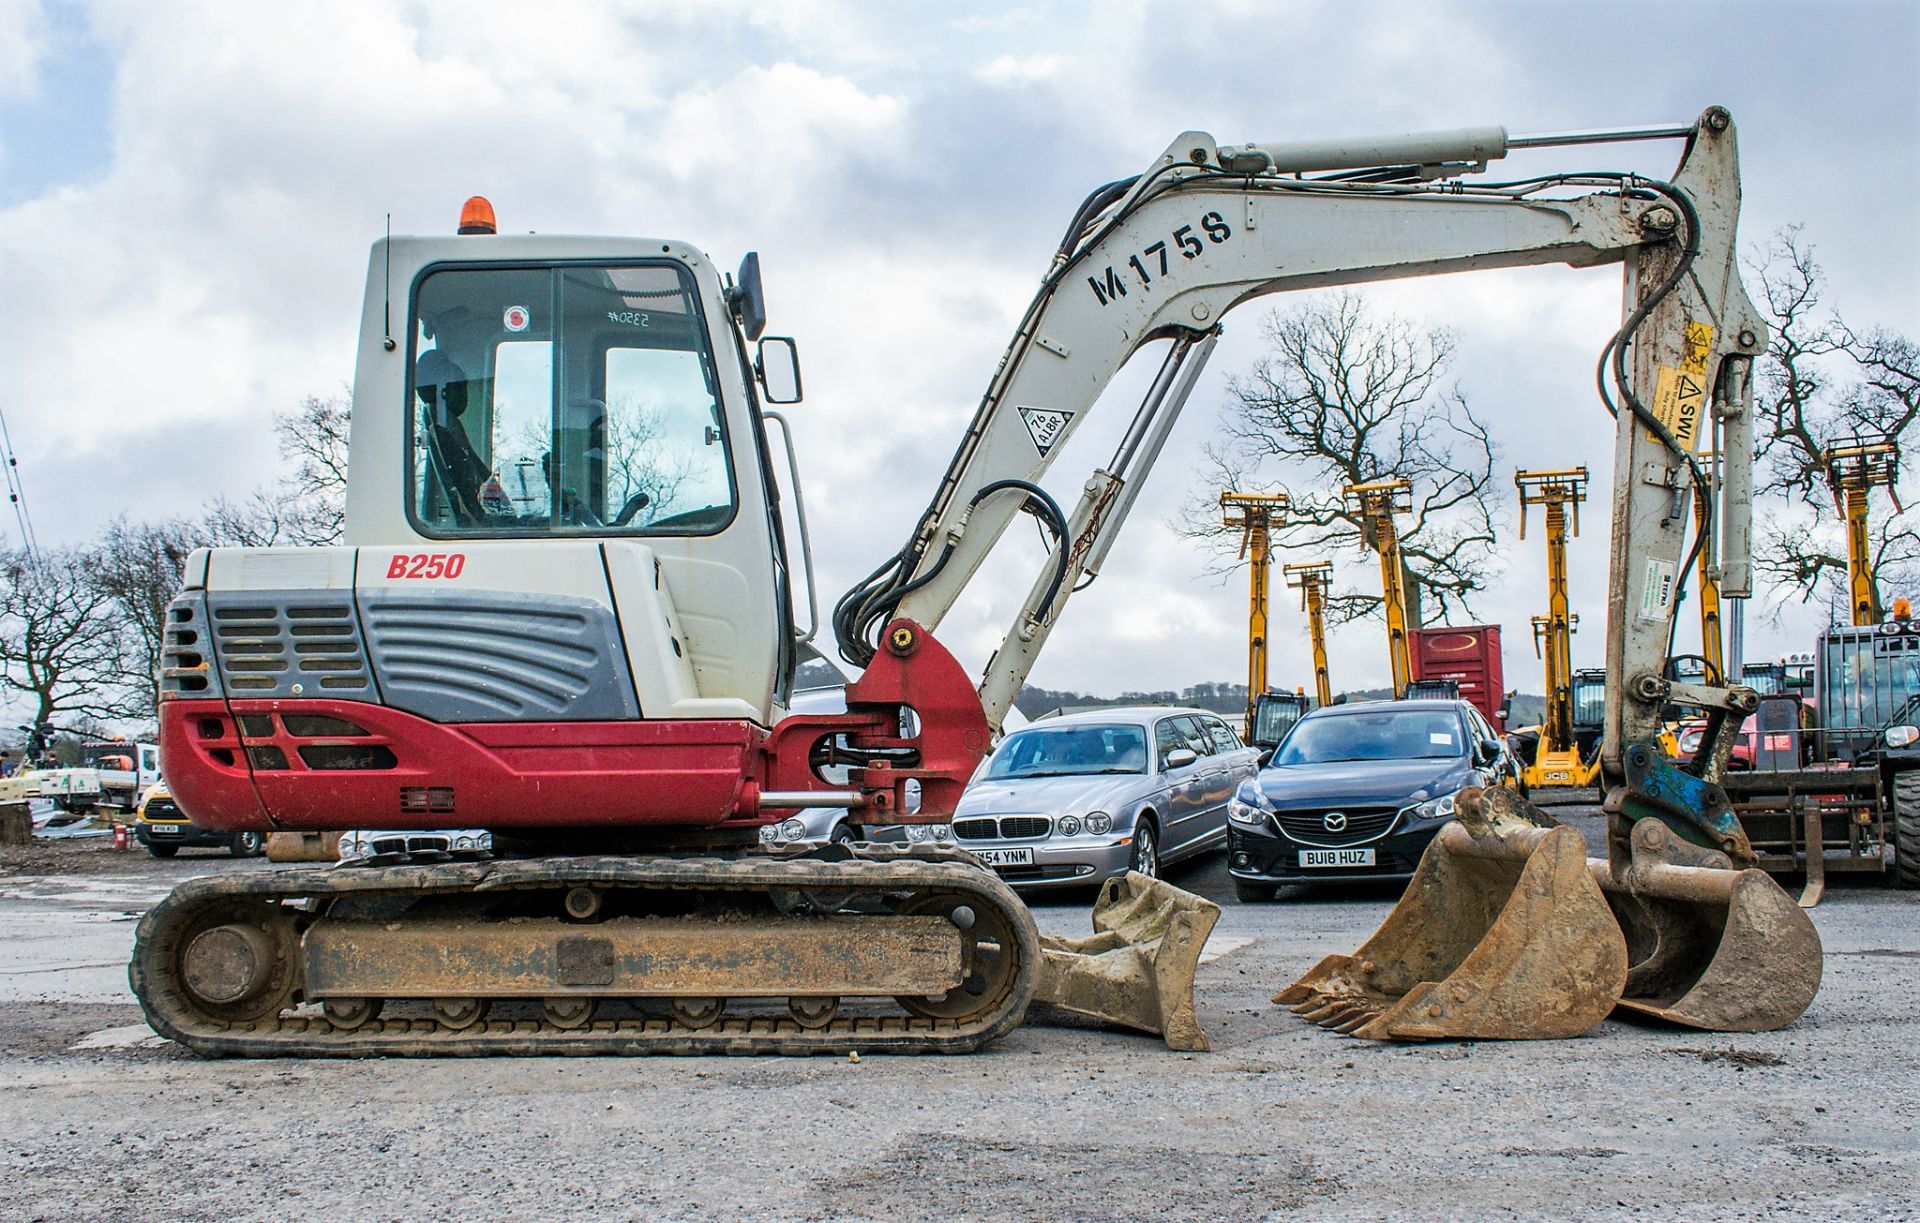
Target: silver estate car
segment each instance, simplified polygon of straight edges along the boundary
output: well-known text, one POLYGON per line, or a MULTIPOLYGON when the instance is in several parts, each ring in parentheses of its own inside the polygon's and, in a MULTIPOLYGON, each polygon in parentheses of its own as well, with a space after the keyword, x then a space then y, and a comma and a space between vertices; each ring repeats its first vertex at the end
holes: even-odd
POLYGON ((978 773, 959 803, 951 826, 957 844, 983 860, 1016 888, 1094 885, 1129 869, 1156 876, 1165 863, 1225 846, 1227 802, 1241 783, 1257 775, 1257 750, 1245 746, 1222 718, 1204 710, 1160 707, 1120 707, 1047 718, 1007 736, 978 773))

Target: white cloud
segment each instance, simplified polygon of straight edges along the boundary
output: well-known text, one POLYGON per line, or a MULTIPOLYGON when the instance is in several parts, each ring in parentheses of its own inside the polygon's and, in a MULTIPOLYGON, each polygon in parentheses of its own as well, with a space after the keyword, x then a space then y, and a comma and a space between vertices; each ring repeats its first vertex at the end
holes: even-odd
POLYGON ((1002 54, 976 71, 975 76, 985 83, 1004 86, 1025 86, 1057 78, 1068 61, 1067 57, 1051 54, 1021 56, 1002 54))
MULTIPOLYGON (((110 169, 0 212, 0 386, 42 532, 80 539, 113 513, 162 514, 261 483, 274 460, 267 415, 350 376, 366 247, 391 211, 398 231, 446 231, 466 194, 489 193, 506 228, 684 236, 729 267, 749 247, 764 252, 775 328, 800 337, 810 399, 794 411, 826 602, 899 544, 983 389, 1073 207, 1091 185, 1139 170, 1184 128, 1238 142, 1506 121, 1517 131, 1688 117, 1707 101, 1727 101, 1744 120, 1749 237, 1806 220, 1849 317, 1920 331, 1915 248, 1902 209, 1915 192, 1913 77, 1862 63, 1848 88, 1880 91, 1872 137, 1835 136, 1756 67, 1788 52, 1844 63, 1889 44, 1810 16, 1727 32, 1708 15, 1676 17, 1675 47, 1711 26, 1723 56, 1647 74, 1626 113, 1612 65, 1644 43, 1625 21, 1570 63, 1560 36, 1521 32, 1474 4, 1295 5, 1283 25, 1259 5, 1110 4, 1093 16, 1041 6, 974 18, 840 3, 508 7, 474 14, 411 0, 310 9, 255 5, 241 22, 224 5, 99 0, 89 34, 115 56, 110 169), (1475 63, 1436 90, 1434 64, 1475 63), (1800 160, 1818 156, 1818 193, 1800 160)), ((1209 575, 1216 558, 1166 529, 1190 490, 1228 376, 1258 356, 1256 308, 1237 314, 1102 578, 1075 601, 1034 676, 1039 683, 1101 691, 1174 687, 1243 673, 1245 575, 1209 575)), ((1593 356, 1618 319, 1618 272, 1529 269, 1368 288, 1375 302, 1460 332, 1459 381, 1497 427, 1508 467, 1588 462, 1604 487, 1611 434, 1591 392, 1593 356)), ((942 630, 971 665, 982 664, 1030 582, 1038 554, 1027 530, 1013 534, 942 630)), ((1506 545, 1507 575, 1480 605, 1509 632, 1510 683, 1538 686, 1524 625, 1539 603, 1542 559, 1532 535, 1506 545)), ((1147 375, 1134 369, 1113 389, 1049 475, 1049 489, 1071 504, 1087 471, 1105 461, 1147 375)), ((1583 666, 1600 653, 1606 512, 1599 493, 1574 554, 1583 666)), ((47 36, 38 5, 0 0, 0 94, 32 78, 47 36)), ((1334 634, 1335 684, 1360 686, 1386 677, 1378 625, 1364 622, 1334 634)), ((1297 609, 1277 594, 1275 680, 1290 685, 1307 677, 1297 609)), ((1579 158, 1664 172, 1673 149, 1579 150, 1579 158)), ((1811 631, 1792 608, 1782 628, 1754 625, 1755 639, 1790 643, 1811 631)), ((1356 555, 1332 558, 1361 585, 1378 580, 1356 555)))
POLYGON ((890 156, 901 148, 906 107, 897 98, 866 93, 849 80, 781 61, 769 67, 750 66, 717 85, 694 87, 674 97, 662 116, 660 130, 674 134, 672 155, 658 156, 659 168, 682 180, 711 176, 721 166, 755 180, 782 185, 762 198, 764 202, 805 204, 804 190, 837 168, 842 155, 890 156))
POLYGON ((38 91, 38 69, 49 51, 49 34, 46 14, 39 0, 0 0, 0 97, 26 97, 38 91))
POLYGON ((998 13, 970 15, 953 19, 948 22, 948 28, 963 34, 996 34, 1036 24, 1041 14, 1034 8, 1012 8, 998 13))

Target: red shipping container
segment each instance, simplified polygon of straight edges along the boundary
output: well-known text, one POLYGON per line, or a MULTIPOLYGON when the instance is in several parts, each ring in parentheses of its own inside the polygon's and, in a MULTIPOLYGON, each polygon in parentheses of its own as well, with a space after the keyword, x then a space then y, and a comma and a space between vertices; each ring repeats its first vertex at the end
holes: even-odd
POLYGON ((1416 629, 1409 633, 1411 676, 1416 680, 1457 680, 1461 697, 1474 705, 1498 731, 1507 729, 1498 715, 1505 691, 1499 625, 1472 625, 1416 629))

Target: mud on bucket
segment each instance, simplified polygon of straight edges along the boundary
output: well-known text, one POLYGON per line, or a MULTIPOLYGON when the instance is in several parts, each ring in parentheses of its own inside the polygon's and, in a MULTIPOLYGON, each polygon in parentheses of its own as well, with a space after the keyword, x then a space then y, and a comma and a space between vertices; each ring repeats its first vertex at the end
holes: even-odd
POLYGON ((1641 821, 1631 834, 1632 864, 1621 879, 1611 876, 1604 862, 1589 863, 1625 936, 1629 954, 1628 979, 1620 1005, 1623 1011, 1705 1030, 1738 1032, 1769 1031, 1788 1025, 1802 1014, 1818 991, 1824 959, 1818 933, 1807 913, 1764 870, 1730 870, 1724 857, 1684 846, 1658 821, 1641 821), (1679 865, 1690 860, 1713 865, 1679 865))
MULTIPOLYGON (((1579 1035, 1596 1026, 1614 1007, 1627 981, 1627 946, 1599 885, 1589 871, 1583 839, 1575 828, 1502 827, 1483 823, 1475 832, 1458 820, 1445 825, 1429 846, 1400 902, 1370 939, 1352 956, 1330 956, 1273 999, 1317 1024, 1369 1039, 1550 1039, 1579 1035)), ((1497 796, 1463 796, 1463 811, 1497 796)))
POLYGON ((1143 874, 1129 872, 1104 884, 1092 915, 1094 935, 1079 940, 1042 935, 1043 964, 1034 1002, 1161 1035, 1170 1049, 1207 1052, 1211 1045, 1200 1025, 1192 997, 1200 954, 1222 910, 1215 903, 1143 874))

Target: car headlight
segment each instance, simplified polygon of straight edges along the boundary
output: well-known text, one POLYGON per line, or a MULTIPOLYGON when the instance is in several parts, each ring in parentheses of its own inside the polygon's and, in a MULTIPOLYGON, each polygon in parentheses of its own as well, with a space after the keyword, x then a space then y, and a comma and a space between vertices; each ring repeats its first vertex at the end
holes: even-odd
POLYGON ((925 843, 933 839, 934 826, 926 824, 906 824, 905 828, 907 840, 911 843, 925 843))
POLYGON ((1455 816, 1457 790, 1414 805, 1409 809, 1414 818, 1422 820, 1444 820, 1455 816))
POLYGON ((461 834, 453 837, 451 848, 456 850, 469 851, 476 848, 475 838, 470 835, 461 834))
POLYGON ((1267 796, 1260 792, 1260 784, 1245 780, 1227 801, 1227 818, 1238 824, 1265 824, 1268 815, 1273 813, 1273 808, 1267 805, 1267 796))
POLYGON ((1888 728, 1885 734, 1886 745, 1890 748, 1901 748, 1909 746, 1920 740, 1920 728, 1913 725, 1901 725, 1888 728))
POLYGON ((764 844, 771 844, 779 839, 779 826, 775 824, 768 824, 760 827, 758 834, 760 841, 764 844))
POLYGON ((953 837, 951 826, 944 824, 932 825, 931 835, 934 842, 944 842, 951 841, 953 837))
POLYGON ((805 839, 807 832, 806 825, 800 820, 796 818, 790 818, 780 824, 780 834, 783 839, 794 841, 805 839))
POLYGON ((1081 822, 1079 818, 1073 815, 1065 815, 1058 818, 1055 825, 1055 829, 1058 834, 1065 837, 1071 837, 1079 835, 1081 828, 1081 822))
POLYGON ((372 855, 372 847, 370 841, 359 832, 349 832, 341 837, 338 848, 338 856, 341 861, 351 861, 372 855))
POLYGON ((1085 817, 1083 826, 1087 833, 1095 835, 1104 835, 1112 831, 1112 819, 1109 814, 1097 811, 1088 813, 1085 817))

